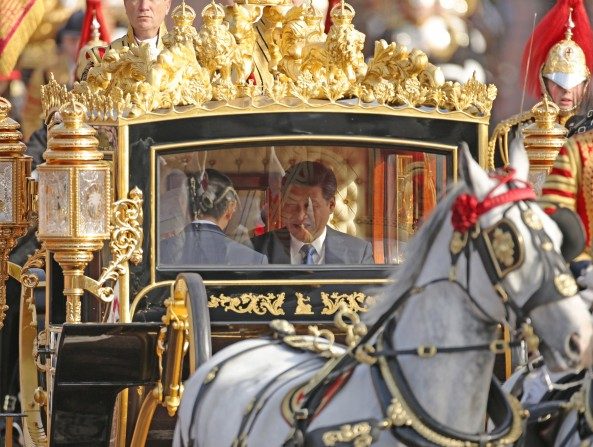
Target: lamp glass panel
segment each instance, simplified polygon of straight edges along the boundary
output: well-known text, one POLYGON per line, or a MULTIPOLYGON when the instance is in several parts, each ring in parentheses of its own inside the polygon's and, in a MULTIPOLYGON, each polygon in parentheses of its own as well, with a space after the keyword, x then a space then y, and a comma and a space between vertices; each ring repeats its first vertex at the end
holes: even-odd
POLYGON ((39 171, 39 234, 42 236, 71 236, 70 191, 70 171, 66 170, 59 170, 53 171, 45 170, 39 171))
POLYGON ((14 207, 13 200, 13 163, 9 161, 0 161, 0 223, 10 223, 14 222, 13 207, 14 207))
POLYGON ((80 208, 78 224, 78 232, 80 236, 108 236, 107 191, 106 179, 108 174, 107 170, 84 170, 78 172, 79 180, 79 203, 80 208))

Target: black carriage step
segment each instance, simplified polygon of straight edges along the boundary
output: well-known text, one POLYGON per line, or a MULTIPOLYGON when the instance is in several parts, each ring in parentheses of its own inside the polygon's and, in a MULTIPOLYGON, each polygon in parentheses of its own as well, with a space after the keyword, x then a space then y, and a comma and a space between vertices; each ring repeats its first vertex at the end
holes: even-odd
POLYGON ((101 447, 109 445, 114 408, 117 396, 123 389, 135 386, 153 386, 159 377, 156 347, 161 324, 154 323, 102 324, 63 324, 58 350, 53 397, 51 443, 52 447, 66 446, 101 447))

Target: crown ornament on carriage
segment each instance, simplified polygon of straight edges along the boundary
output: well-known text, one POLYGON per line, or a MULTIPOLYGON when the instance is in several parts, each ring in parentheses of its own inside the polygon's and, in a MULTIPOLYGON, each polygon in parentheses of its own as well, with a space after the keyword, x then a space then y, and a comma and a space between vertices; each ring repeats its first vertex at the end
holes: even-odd
POLYGON ((171 17, 175 27, 180 27, 180 28, 193 26, 192 25, 196 17, 195 10, 190 6, 185 3, 185 1, 181 1, 183 2, 172 10, 171 17))
POLYGON ((322 32, 324 18, 311 3, 298 7, 284 0, 246 0, 225 8, 213 0, 202 11, 203 23, 199 30, 193 28, 196 12, 184 2, 173 10, 172 17, 175 26, 163 39, 164 48, 154 61, 149 54, 133 44, 119 50, 106 47, 103 59, 86 72, 86 77, 69 90, 51 77, 49 83, 42 87, 42 102, 46 114, 73 100, 86 106, 90 118, 106 121, 146 114, 158 110, 208 109, 212 100, 235 106, 249 107, 253 104, 271 104, 298 105, 320 100, 338 105, 342 99, 359 103, 444 112, 462 112, 470 116, 488 118, 496 92, 496 86, 483 84, 473 77, 463 84, 445 80, 440 68, 432 64, 424 52, 381 40, 375 43, 373 56, 367 63, 363 51, 365 36, 353 26, 354 8, 343 0, 330 11, 332 26, 327 34, 322 32), (258 35, 264 38, 268 51, 259 55, 258 35), (301 8, 303 14, 290 14, 291 8, 301 8), (265 25, 259 20, 263 14, 267 17, 265 25), (255 16, 253 8, 262 13, 255 16))

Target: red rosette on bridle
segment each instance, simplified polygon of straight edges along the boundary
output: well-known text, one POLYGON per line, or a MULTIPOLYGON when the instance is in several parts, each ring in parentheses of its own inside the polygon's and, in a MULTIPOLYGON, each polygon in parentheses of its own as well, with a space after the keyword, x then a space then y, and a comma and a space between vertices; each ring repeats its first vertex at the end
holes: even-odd
POLYGON ((478 201, 476 197, 472 195, 464 193, 459 195, 456 199, 452 208, 452 216, 451 220, 454 230, 462 234, 466 233, 471 227, 475 225, 479 217, 478 208, 478 201))

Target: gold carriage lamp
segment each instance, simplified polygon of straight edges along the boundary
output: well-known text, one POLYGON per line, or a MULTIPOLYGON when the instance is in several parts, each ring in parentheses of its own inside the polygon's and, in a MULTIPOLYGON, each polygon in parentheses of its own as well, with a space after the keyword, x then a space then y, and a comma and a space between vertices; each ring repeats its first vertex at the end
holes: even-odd
POLYGON ((567 129, 556 121, 560 110, 558 106, 544 97, 543 101, 535 105, 531 110, 536 121, 522 130, 524 137, 524 143, 530 163, 530 168, 529 179, 533 183, 535 191, 539 195, 546 177, 553 165, 559 150, 566 140, 567 129))
POLYGON ((31 172, 31 157, 24 155, 26 147, 22 142, 22 135, 19 129, 20 125, 8 116, 11 109, 11 103, 4 98, 0 97, 0 330, 3 326, 3 322, 7 310, 6 299, 6 282, 8 278, 8 257, 10 252, 14 247, 18 238, 26 234, 30 222, 31 200, 29 195, 28 183, 32 181, 29 177, 31 172))
POLYGON ((47 150, 43 155, 46 162, 37 168, 39 175, 39 220, 38 239, 42 241, 63 269, 64 279, 64 294, 67 300, 66 307, 66 322, 77 323, 81 321, 81 298, 83 291, 84 269, 91 260, 94 252, 102 248, 104 240, 108 239, 110 234, 110 217, 109 208, 111 201, 110 164, 103 160, 103 154, 98 151, 98 143, 95 130, 83 122, 86 112, 84 106, 73 101, 64 105, 60 110, 63 122, 50 130, 47 150))

